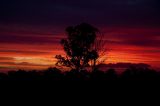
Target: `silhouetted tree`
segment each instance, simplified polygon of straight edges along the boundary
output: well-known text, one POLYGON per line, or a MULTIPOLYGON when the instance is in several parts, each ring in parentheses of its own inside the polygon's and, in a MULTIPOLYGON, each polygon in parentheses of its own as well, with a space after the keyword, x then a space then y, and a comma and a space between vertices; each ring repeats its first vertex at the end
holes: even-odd
POLYGON ((99 32, 100 31, 96 28, 86 23, 82 23, 82 24, 75 26, 71 26, 67 28, 66 29, 67 34, 67 38, 61 40, 61 43, 66 54, 66 56, 64 57, 60 55, 56 55, 56 57, 58 60, 56 64, 56 65, 60 65, 58 64, 65 66, 70 67, 79 71, 79 70, 83 69, 88 66, 92 64, 92 65, 94 68, 96 64, 96 60, 99 58, 99 54, 98 51, 100 50, 101 42, 100 40, 96 40, 97 36, 97 35, 99 32))
POLYGON ((104 36, 99 30, 97 34, 98 36, 96 38, 94 43, 92 44, 91 49, 97 52, 98 54, 98 58, 96 58, 92 59, 90 63, 92 67, 92 71, 93 70, 95 69, 97 65, 102 64, 105 62, 106 58, 105 55, 106 57, 106 51, 107 51, 105 46, 106 42, 105 38, 104 40, 104 36))

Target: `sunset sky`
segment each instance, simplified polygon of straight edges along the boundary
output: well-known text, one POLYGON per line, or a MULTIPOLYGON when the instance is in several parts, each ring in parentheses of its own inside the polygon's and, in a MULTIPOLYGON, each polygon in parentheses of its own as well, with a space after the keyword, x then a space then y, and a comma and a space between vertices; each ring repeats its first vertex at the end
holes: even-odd
POLYGON ((107 41, 106 48, 107 48, 106 59, 107 57, 106 63, 128 62, 135 63, 146 63, 152 65, 153 67, 160 68, 160 0, 40 0, 36 1, 30 0, 1 0, 0 3, 0 66, 0 70, 25 69, 41 69, 46 68, 50 66, 54 66, 55 62, 54 56, 57 54, 64 54, 63 50, 60 44, 60 39, 65 38, 65 28, 72 25, 76 25, 81 23, 86 22, 96 27, 105 35, 103 39, 107 41))

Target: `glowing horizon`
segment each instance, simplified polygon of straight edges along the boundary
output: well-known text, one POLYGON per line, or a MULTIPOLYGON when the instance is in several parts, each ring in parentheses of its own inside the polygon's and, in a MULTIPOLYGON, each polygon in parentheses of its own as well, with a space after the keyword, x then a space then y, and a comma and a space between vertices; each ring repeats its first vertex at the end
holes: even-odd
MULTIPOLYGON (((45 30, 41 31, 43 32, 32 33, 34 32, 16 32, 4 31, 0 33, 1 35, 4 34, 15 38, 16 39, 9 38, 7 39, 11 42, 0 42, 0 59, 1 69, 38 69, 36 70, 42 69, 53 66, 53 68, 56 62, 55 55, 60 54, 64 55, 63 49, 59 42, 63 38, 65 38, 65 32, 60 32, 54 35, 54 34, 49 33, 49 35, 45 34, 45 30)), ((156 41, 160 39, 158 35, 153 36, 150 36, 150 34, 159 33, 159 29, 149 29, 141 28, 143 29, 135 28, 126 28, 122 29, 122 28, 117 29, 117 27, 111 27, 113 28, 102 29, 103 34, 104 32, 105 38, 103 38, 107 41, 106 48, 107 48, 107 52, 105 56, 106 60, 105 63, 117 63, 121 62, 128 63, 144 63, 152 65, 154 67, 158 67, 160 62, 159 50, 160 46, 153 46, 155 42, 151 42, 151 44, 136 44, 139 40, 139 42, 148 39, 156 41), (139 35, 140 33, 141 35, 146 37, 142 37, 138 38, 133 36, 139 35), (128 42, 131 41, 136 41, 136 43, 135 42, 128 42), (135 35, 130 37, 129 36, 129 35, 135 35)))
POLYGON ((54 65, 55 61, 54 56, 57 54, 64 54, 63 50, 60 44, 60 39, 65 38, 65 28, 69 26, 80 24, 84 22, 88 23, 94 26, 100 30, 105 36, 103 39, 107 41, 106 45, 107 49, 106 58, 107 58, 106 63, 126 62, 137 63, 144 63, 152 65, 154 67, 160 67, 160 13, 159 15, 160 7, 160 0, 91 0, 67 0, 41 0, 37 1, 29 0, 0 0, 0 10, 1 14, 0 21, 0 70, 19 69, 19 68, 30 69, 41 69, 49 67, 54 65))

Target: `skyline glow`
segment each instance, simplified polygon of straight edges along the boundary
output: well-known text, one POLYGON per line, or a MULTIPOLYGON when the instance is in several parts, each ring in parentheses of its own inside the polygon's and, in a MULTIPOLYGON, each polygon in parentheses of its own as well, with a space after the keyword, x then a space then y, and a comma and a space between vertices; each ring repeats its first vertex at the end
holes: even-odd
POLYGON ((0 0, 0 10, 1 14, 0 21, 0 70, 20 69, 41 69, 49 67, 54 65, 55 61, 54 56, 57 54, 64 54, 63 49, 60 44, 60 39, 65 38, 65 28, 71 25, 76 25, 85 22, 91 24, 96 27, 105 35, 104 38, 107 42, 106 46, 107 50, 106 59, 107 57, 106 63, 126 62, 137 63, 146 63, 159 68, 160 62, 160 13, 159 15, 160 8, 160 4, 159 0, 93 0, 83 0, 79 1, 71 0, 65 1, 67 0, 39 0, 38 2, 27 0, 29 1, 13 0, 0 0))

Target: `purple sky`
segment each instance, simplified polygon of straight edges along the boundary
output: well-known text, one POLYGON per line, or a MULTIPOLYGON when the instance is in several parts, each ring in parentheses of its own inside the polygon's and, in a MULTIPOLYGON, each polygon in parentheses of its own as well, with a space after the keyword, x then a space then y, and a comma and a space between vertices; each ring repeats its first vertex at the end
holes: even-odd
POLYGON ((30 0, 0 0, 0 62, 0 68, 6 69, 18 67, 19 68, 23 68, 25 63, 28 66, 35 67, 39 65, 39 67, 48 66, 54 63, 53 56, 64 52, 60 49, 59 40, 65 36, 65 29, 67 26, 81 24, 79 23, 85 22, 89 23, 100 29, 104 33, 105 37, 104 39, 107 41, 107 46, 109 50, 107 56, 109 57, 108 62, 141 62, 151 64, 158 66, 160 65, 160 24, 160 0, 78 0, 40 0, 36 1, 30 0))
POLYGON ((160 9, 160 1, 158 0, 78 0, 40 0, 36 1, 30 0, 1 0, 0 3, 0 11, 1 15, 0 19, 0 23, 9 24, 13 24, 11 23, 18 24, 40 25, 44 25, 48 26, 49 25, 54 26, 69 25, 76 24, 82 22, 87 22, 100 25, 107 26, 113 25, 118 26, 122 26, 126 25, 128 26, 132 25, 153 26, 159 26, 160 24, 160 19, 159 21, 160 15, 159 13, 160 9))

